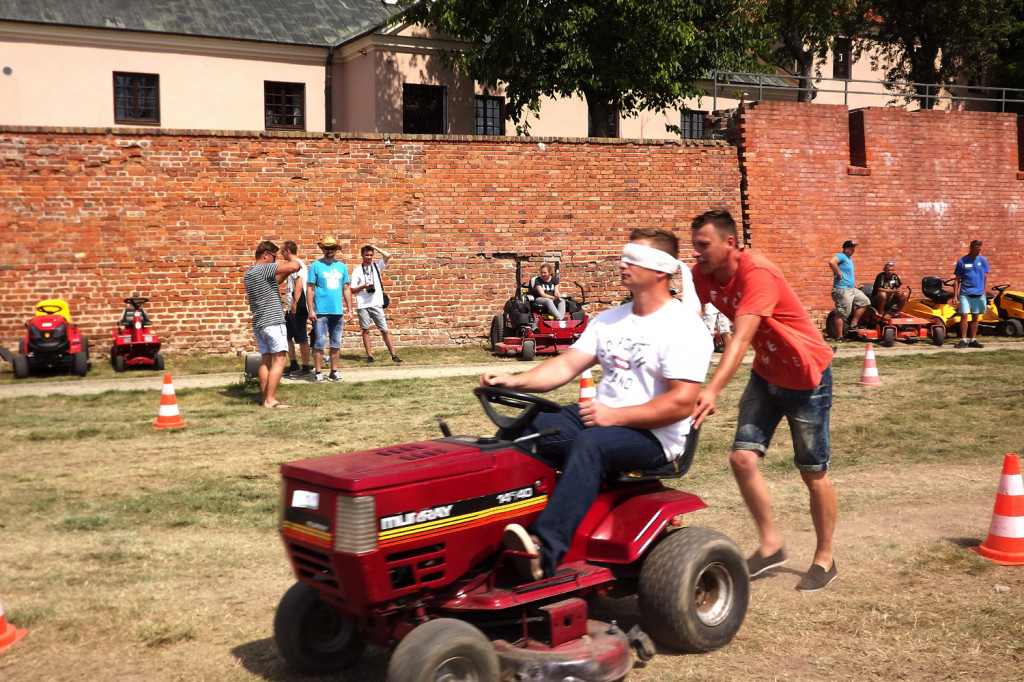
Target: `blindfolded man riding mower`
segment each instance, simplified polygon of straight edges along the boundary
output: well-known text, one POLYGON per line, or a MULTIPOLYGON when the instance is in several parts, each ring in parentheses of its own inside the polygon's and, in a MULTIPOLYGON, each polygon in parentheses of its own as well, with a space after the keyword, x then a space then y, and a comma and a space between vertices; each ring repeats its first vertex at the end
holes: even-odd
POLYGON ((32 373, 52 371, 71 371, 78 376, 86 376, 89 368, 88 351, 88 340, 77 327, 71 324, 68 304, 62 299, 47 299, 37 303, 34 318, 27 322, 25 336, 19 343, 19 353, 12 356, 14 378, 26 378, 32 373))
POLYGON ((131 367, 150 368, 163 371, 164 367, 164 357, 159 353, 161 343, 156 331, 152 328, 151 323, 143 307, 148 302, 147 298, 136 297, 123 299, 127 305, 113 333, 113 342, 111 352, 111 361, 115 372, 122 372, 131 367))
POLYGON ((633 665, 633 654, 645 661, 656 653, 647 633, 664 646, 691 653, 707 652, 729 643, 742 624, 750 596, 746 562, 735 544, 722 533, 684 525, 687 514, 707 507, 699 497, 664 485, 661 479, 683 476, 692 461, 698 434, 692 433, 685 453, 659 470, 620 473, 608 478, 554 575, 535 581, 522 578, 513 559, 529 555, 502 547, 503 528, 511 522, 527 527, 540 513, 558 480, 558 469, 535 452, 535 439, 548 433, 517 437, 540 411, 557 412, 560 406, 543 398, 491 386, 474 389, 488 415, 508 439, 453 435, 442 422, 442 438, 285 463, 280 533, 298 581, 283 596, 274 619, 275 640, 288 665, 299 671, 318 674, 338 672, 355 664, 368 641, 394 650, 388 669, 388 682, 562 680, 608 682, 624 677, 633 665), (628 632, 589 618, 586 597, 610 592, 636 592, 641 623, 628 632))
MULTIPOLYGON (((880 312, 873 306, 868 306, 862 315, 857 329, 850 329, 849 319, 843 320, 843 338, 855 338, 860 341, 880 343, 883 347, 892 347, 898 339, 911 344, 923 339, 929 339, 933 345, 940 346, 944 343, 946 336, 946 326, 939 321, 916 317, 908 310, 911 300, 898 312, 895 297, 891 297, 884 310, 880 312)), ((826 334, 832 333, 836 313, 833 309, 827 316, 825 326, 826 334)), ((871 301, 874 288, 873 284, 864 284, 859 288, 871 301)))
MULTIPOLYGON (((586 300, 582 286, 575 283, 580 290, 581 298, 579 302, 568 296, 562 297, 566 304, 565 319, 557 320, 541 306, 535 303, 535 298, 529 284, 522 281, 521 272, 521 262, 516 260, 516 286, 514 294, 505 302, 502 314, 493 316, 490 331, 490 339, 493 350, 496 354, 510 356, 520 355, 525 361, 531 361, 537 355, 562 353, 577 341, 587 326, 588 318, 583 310, 586 300)), ((557 284, 559 266, 556 262, 556 273, 553 281, 557 284)))

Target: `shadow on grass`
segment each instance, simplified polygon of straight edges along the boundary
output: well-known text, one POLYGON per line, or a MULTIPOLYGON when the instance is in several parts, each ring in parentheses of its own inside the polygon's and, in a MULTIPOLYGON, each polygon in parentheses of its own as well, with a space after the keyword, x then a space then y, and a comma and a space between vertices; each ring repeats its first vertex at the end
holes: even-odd
POLYGON ((339 673, 320 675, 310 675, 302 674, 290 669, 279 652, 272 637, 241 644, 230 651, 246 670, 262 679, 272 682, 305 682, 350 680, 364 682, 385 682, 389 652, 375 645, 368 645, 357 664, 339 673))

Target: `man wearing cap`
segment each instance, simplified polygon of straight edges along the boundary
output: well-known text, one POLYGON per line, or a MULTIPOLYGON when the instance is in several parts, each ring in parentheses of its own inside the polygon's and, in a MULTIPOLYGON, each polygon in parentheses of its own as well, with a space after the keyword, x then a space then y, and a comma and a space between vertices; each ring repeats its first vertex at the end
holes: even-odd
MULTIPOLYGON (((522 556, 517 566, 528 581, 552 575, 567 552, 577 528, 593 502, 607 472, 658 467, 682 454, 690 428, 690 416, 710 362, 713 342, 698 314, 671 295, 671 279, 678 270, 678 239, 669 231, 653 228, 634 229, 619 261, 620 282, 632 295, 632 301, 597 314, 571 349, 521 374, 490 371, 480 376, 480 385, 541 393, 551 391, 569 382, 598 362, 604 374, 594 401, 563 406, 557 414, 540 414, 525 431, 532 434, 556 427, 560 432, 537 439, 538 452, 562 465, 563 472, 543 511, 531 527, 537 541, 518 523, 505 527, 505 547, 539 556, 534 561, 522 556)), ((503 437, 514 437, 519 434, 499 434, 503 437)))
POLYGON ((337 370, 344 323, 352 318, 352 299, 349 274, 345 265, 334 258, 341 244, 334 237, 328 236, 317 242, 325 256, 308 267, 307 302, 309 317, 315 328, 314 353, 315 381, 344 381, 337 370), (330 374, 325 378, 322 372, 323 354, 329 343, 330 349, 330 374))
POLYGON ((755 355, 749 380, 740 402, 735 436, 729 461, 734 477, 760 534, 760 546, 747 560, 751 578, 787 562, 787 554, 773 515, 770 490, 758 467, 783 416, 788 420, 794 446, 794 461, 809 492, 811 516, 816 535, 816 546, 811 567, 795 588, 809 593, 828 586, 837 576, 832 544, 837 517, 837 498, 828 473, 830 465, 830 412, 832 400, 831 362, 833 353, 779 269, 764 257, 739 248, 737 227, 729 212, 718 208, 693 218, 690 231, 696 262, 692 276, 701 303, 713 302, 733 323, 733 338, 726 346, 714 374, 699 395, 692 417, 696 426, 715 413, 717 398, 739 368, 748 348, 753 346, 755 355))
POLYGON ((961 339, 954 348, 983 348, 976 338, 980 318, 987 306, 986 289, 987 274, 990 270, 987 260, 980 254, 983 242, 976 239, 970 242, 968 254, 958 259, 955 268, 954 300, 958 301, 958 311, 960 315, 960 325, 961 339), (970 338, 968 342, 968 313, 971 319, 969 325, 970 338))
POLYGON ((908 298, 908 292, 902 288, 902 283, 899 277, 894 271, 894 261, 887 261, 884 266, 882 272, 878 273, 873 284, 872 301, 875 309, 880 313, 884 313, 888 307, 893 307, 895 315, 899 315, 908 298))
POLYGON ((254 263, 244 274, 244 284, 252 316, 253 334, 262 357, 259 374, 263 408, 281 408, 288 407, 276 399, 276 391, 285 368, 288 345, 285 319, 279 286, 290 275, 299 270, 299 263, 292 253, 287 250, 283 251, 284 263, 276 264, 279 247, 271 241, 263 241, 255 248, 254 263))
POLYGON ((832 295, 835 305, 834 338, 837 343, 844 342, 843 325, 845 319, 850 318, 850 330, 854 331, 860 328, 858 324, 865 308, 871 304, 866 295, 856 287, 852 257, 858 244, 850 239, 843 243, 843 250, 829 259, 829 266, 834 276, 832 295))

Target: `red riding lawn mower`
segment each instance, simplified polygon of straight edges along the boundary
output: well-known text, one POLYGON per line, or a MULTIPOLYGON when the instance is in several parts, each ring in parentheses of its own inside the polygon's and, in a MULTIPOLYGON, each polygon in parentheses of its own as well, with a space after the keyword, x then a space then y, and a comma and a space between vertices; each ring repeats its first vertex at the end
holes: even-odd
POLYGON ((728 644, 743 623, 750 595, 747 564, 734 542, 720 532, 683 525, 687 514, 707 507, 699 497, 663 484, 662 479, 683 476, 692 461, 698 434, 693 431, 684 455, 659 470, 626 472, 607 479, 555 575, 533 582, 521 578, 511 559, 530 555, 502 548, 503 527, 512 522, 527 526, 539 515, 558 480, 558 470, 534 451, 537 434, 520 435, 539 412, 556 412, 560 406, 543 398, 491 386, 473 389, 490 418, 510 440, 493 437, 453 436, 444 422, 438 439, 284 463, 281 536, 298 581, 283 595, 274 620, 274 638, 284 658, 295 670, 315 674, 335 673, 355 664, 368 641, 394 650, 388 669, 388 682, 563 680, 611 681, 623 678, 638 659, 647 661, 656 653, 649 636, 666 647, 696 654, 728 644), (587 598, 613 591, 619 596, 636 593, 641 622, 625 633, 616 625, 589 619, 587 598))
MULTIPOLYGON (((879 343, 885 347, 892 347, 897 340, 912 344, 923 339, 928 339, 936 346, 942 346, 946 337, 946 327, 938 321, 923 319, 896 312, 895 304, 887 306, 881 313, 873 306, 867 306, 858 323, 859 329, 851 331, 848 318, 843 321, 843 338, 855 338, 861 341, 879 343)), ((825 334, 830 339, 834 333, 834 322, 836 313, 833 309, 827 316, 825 324, 825 334)), ((863 284, 859 289, 872 301, 873 284, 863 284)), ((907 286, 908 292, 908 301, 912 290, 907 286)))
POLYGON ((113 341, 111 351, 111 362, 116 372, 123 372, 129 367, 152 368, 158 370, 164 370, 164 357, 159 352, 161 345, 157 332, 152 328, 151 323, 143 307, 148 302, 148 298, 135 297, 122 299, 127 305, 118 323, 117 328, 113 330, 113 341))
POLYGON ((11 357, 15 379, 27 378, 32 372, 72 371, 76 376, 86 376, 89 368, 88 349, 88 340, 77 327, 71 324, 68 304, 62 299, 47 299, 37 303, 35 310, 36 316, 26 323, 25 337, 19 343, 19 353, 11 357))
MULTIPOLYGON (((536 355, 562 353, 577 341, 587 326, 588 319, 583 309, 586 299, 582 286, 575 282, 580 291, 582 299, 578 302, 570 296, 562 296, 566 303, 566 318, 558 321, 536 304, 528 283, 523 283, 521 275, 521 262, 516 260, 516 292, 504 304, 503 313, 492 318, 490 340, 495 354, 510 356, 519 355, 526 361, 532 361, 536 355)), ((558 279, 559 264, 556 263, 554 280, 558 279)))

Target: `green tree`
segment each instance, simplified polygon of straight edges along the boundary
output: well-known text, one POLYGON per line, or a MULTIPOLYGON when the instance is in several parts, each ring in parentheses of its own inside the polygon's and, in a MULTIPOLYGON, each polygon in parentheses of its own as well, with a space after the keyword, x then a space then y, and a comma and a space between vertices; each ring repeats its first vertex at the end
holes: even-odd
POLYGON ((975 0, 969 3, 958 0, 866 0, 859 5, 864 9, 872 27, 869 36, 879 44, 879 53, 875 63, 884 67, 887 81, 915 82, 914 93, 922 108, 934 108, 939 87, 954 85, 962 78, 969 84, 976 84, 997 61, 997 53, 1010 27, 1008 0, 975 0))
POLYGON ((609 123, 616 113, 629 117, 643 110, 660 110, 679 104, 683 99, 705 94, 695 83, 713 70, 759 70, 755 55, 767 53, 763 22, 759 22, 760 3, 742 0, 405 0, 407 7, 397 19, 425 25, 467 42, 464 50, 445 53, 445 60, 488 86, 504 85, 508 115, 522 132, 528 128, 527 113, 539 111, 541 97, 565 97, 581 95, 585 98, 595 136, 609 136, 609 123))
MULTIPOLYGON (((1024 0, 1008 0, 1009 14, 1009 25, 1006 42, 998 53, 998 63, 992 71, 992 85, 996 87, 1013 88, 1017 89, 1024 88, 1024 0)), ((1024 114, 1024 101, 1006 108, 1008 110, 1024 114)), ((1016 98, 1020 101, 1020 92, 1016 98)))
POLYGON ((861 15, 857 11, 857 0, 765 0, 765 20, 781 44, 772 55, 778 64, 792 59, 796 65, 795 73, 800 79, 802 89, 798 99, 803 102, 811 102, 815 96, 811 81, 816 61, 824 60, 833 48, 837 37, 850 34, 856 30, 861 15))

